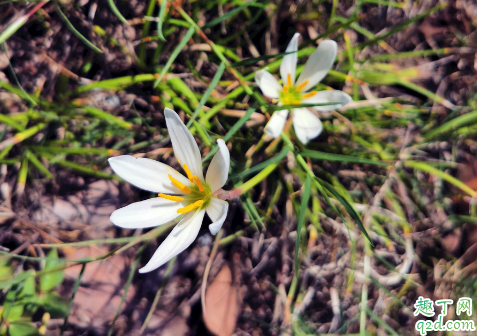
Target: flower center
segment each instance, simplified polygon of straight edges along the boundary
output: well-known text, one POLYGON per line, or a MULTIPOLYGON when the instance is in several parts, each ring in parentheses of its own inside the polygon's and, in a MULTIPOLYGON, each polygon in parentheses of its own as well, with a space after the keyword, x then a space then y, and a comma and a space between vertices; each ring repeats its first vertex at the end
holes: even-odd
POLYGON ((283 89, 279 95, 279 99, 283 105, 289 105, 291 104, 296 105, 300 105, 303 99, 306 99, 312 97, 317 94, 317 91, 313 91, 308 93, 304 93, 300 92, 309 84, 309 80, 307 80, 301 84, 297 86, 293 86, 291 76, 291 74, 287 74, 287 84, 283 85, 283 89))
POLYGON ((187 195, 182 196, 176 196, 164 194, 158 194, 159 197, 172 201, 176 202, 180 202, 185 201, 188 205, 184 207, 177 210, 177 213, 184 214, 196 209, 197 208, 204 209, 209 205, 211 196, 212 195, 210 187, 206 184, 203 184, 201 180, 197 176, 192 174, 185 163, 182 167, 186 173, 191 185, 187 186, 182 183, 169 174, 168 176, 174 186, 187 195))

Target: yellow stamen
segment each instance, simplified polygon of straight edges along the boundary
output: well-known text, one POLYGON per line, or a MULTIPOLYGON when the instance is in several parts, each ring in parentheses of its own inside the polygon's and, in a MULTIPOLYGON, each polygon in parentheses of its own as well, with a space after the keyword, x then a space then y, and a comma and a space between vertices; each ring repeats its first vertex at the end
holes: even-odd
POLYGON ((318 91, 311 91, 313 92, 306 93, 302 95, 302 98, 307 99, 307 98, 311 98, 312 97, 318 93, 318 91))
POLYGON ((293 86, 292 81, 291 75, 290 72, 287 76, 287 83, 289 87, 292 87, 293 86))
POLYGON ((185 199, 182 197, 169 195, 160 193, 161 194, 158 194, 159 197, 172 201, 177 202, 182 201, 185 199))
POLYGON ((190 182, 193 183, 193 175, 190 170, 186 164, 184 164, 183 167, 184 171, 185 171, 190 182))
POLYGON ((307 85, 308 85, 309 81, 310 80, 307 80, 301 84, 297 86, 296 90, 299 92, 307 85))
POLYGON ((185 207, 181 208, 177 210, 177 213, 181 213, 182 214, 187 213, 203 205, 203 200, 199 200, 185 207))
POLYGON ((283 101, 285 104, 289 104, 290 100, 289 102, 289 98, 284 98, 283 101))
POLYGON ((289 88, 289 86, 288 85, 284 85, 283 87, 283 91, 281 91, 285 94, 288 92, 289 88))
POLYGON ((189 194, 191 192, 189 188, 180 182, 169 174, 168 176, 172 183, 180 190, 185 193, 189 194))
POLYGON ((301 103, 301 102, 297 100, 293 100, 292 103, 295 105, 300 105, 301 103))
POLYGON ((199 178, 198 177, 194 175, 194 180, 198 187, 200 192, 203 192, 204 191, 204 187, 201 182, 199 178))

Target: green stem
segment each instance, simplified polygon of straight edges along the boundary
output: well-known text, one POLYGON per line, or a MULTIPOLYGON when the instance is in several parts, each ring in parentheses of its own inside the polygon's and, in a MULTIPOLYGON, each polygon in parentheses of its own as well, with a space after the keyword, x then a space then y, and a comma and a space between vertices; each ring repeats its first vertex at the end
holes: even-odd
POLYGON ((278 163, 275 163, 270 165, 265 168, 259 173, 239 187, 243 193, 251 189, 263 180, 272 172, 273 172, 278 165, 278 163))

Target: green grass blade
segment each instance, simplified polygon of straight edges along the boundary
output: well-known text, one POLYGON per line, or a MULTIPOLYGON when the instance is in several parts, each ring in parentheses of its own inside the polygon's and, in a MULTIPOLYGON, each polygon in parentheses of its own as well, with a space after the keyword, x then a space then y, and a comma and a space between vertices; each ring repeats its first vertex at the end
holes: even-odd
POLYGON ((348 214, 355 220, 359 227, 362 232, 365 236, 370 242, 372 245, 372 242, 367 232, 359 215, 354 208, 332 185, 325 181, 320 179, 317 177, 315 177, 319 183, 335 197, 343 206, 348 214))
POLYGON ((297 275, 299 270, 299 248, 301 240, 301 231, 304 225, 306 211, 308 207, 308 201, 310 196, 311 182, 311 175, 307 173, 301 200, 300 208, 298 217, 296 233, 295 252, 295 275, 297 275))
POLYGON ((271 112, 279 110, 291 110, 299 108, 307 108, 311 107, 324 106, 334 105, 341 104, 338 102, 328 102, 330 103, 326 103, 306 104, 287 105, 283 105, 277 106, 279 105, 273 106, 269 105, 268 108, 269 112, 271 112))
POLYGON ((167 4, 167 0, 161 0, 161 4, 159 13, 158 17, 157 26, 157 32, 159 39, 165 42, 166 41, 164 36, 163 33, 163 25, 166 12, 167 4))
POLYGON ((75 296, 79 288, 84 272, 86 266, 85 262, 82 266, 80 273, 76 279, 74 285, 70 300, 68 305, 67 312, 64 319, 63 325, 61 329, 61 334, 59 335, 63 335, 63 333, 66 327, 68 320, 73 304, 75 296))
POLYGON ((468 194, 472 197, 474 197, 476 193, 475 191, 464 183, 452 176, 438 169, 431 166, 424 162, 412 161, 403 161, 405 166, 431 174, 435 175, 450 183, 456 187, 462 190, 468 194))
POLYGON ((107 121, 117 125, 120 127, 130 130, 133 126, 134 125, 130 123, 123 120, 118 117, 103 111, 95 107, 91 106, 81 106, 79 108, 87 113, 99 119, 107 121))
POLYGON ((225 65, 222 61, 209 86, 204 94, 201 99, 190 120, 188 121, 187 125, 188 129, 192 124, 209 98, 213 90, 217 85, 225 69, 225 65))
POLYGON ((216 25, 238 13, 255 2, 255 0, 253 0, 230 11, 226 13, 222 16, 215 19, 209 22, 202 27, 204 29, 211 28, 216 25))
POLYGON ((13 119, 5 115, 1 114, 0 115, 0 123, 3 123, 10 126, 14 128, 18 131, 24 131, 25 129, 25 127, 24 126, 13 119))
MULTIPOLYGON (((240 118, 223 138, 224 141, 226 142, 231 139, 234 134, 244 125, 246 121, 248 121, 251 115, 251 114, 255 112, 255 108, 251 108, 246 111, 246 112, 244 116, 240 118)), ((217 145, 214 146, 214 147, 203 160, 203 162, 205 162, 209 159, 216 153, 218 149, 217 145)))
POLYGON ((306 149, 300 153, 302 156, 307 157, 318 160, 334 161, 341 162, 359 163, 366 164, 370 164, 387 167, 392 165, 387 163, 373 160, 345 155, 329 153, 322 152, 311 150, 306 149))
POLYGON ((104 155, 111 156, 119 153, 119 151, 103 148, 75 148, 65 147, 43 146, 29 146, 30 149, 36 152, 46 152, 54 154, 67 154, 90 155, 104 155))
POLYGON ((432 8, 410 19, 403 23, 399 24, 373 39, 364 42, 360 44, 353 48, 353 52, 359 52, 368 46, 373 45, 386 38, 404 29, 408 26, 423 19, 429 15, 446 7, 447 7, 447 3, 443 3, 432 8))
POLYGON ((430 131, 424 135, 425 140, 429 140, 433 138, 456 130, 464 126, 471 125, 477 123, 477 111, 473 111, 460 116, 459 116, 449 121, 430 131))
POLYGON ((111 10, 118 18, 123 23, 128 25, 128 21, 125 19, 116 6, 114 2, 114 0, 108 0, 108 3, 111 10))
POLYGON ((95 89, 120 90, 125 88, 128 86, 140 83, 152 81, 156 78, 154 74, 139 74, 134 76, 128 76, 111 79, 104 80, 81 86, 75 90, 71 92, 66 93, 67 97, 72 94, 77 94, 86 92, 95 89))
POLYGON ((108 333, 108 336, 111 336, 113 332, 114 326, 115 323, 120 313, 121 309, 122 306, 126 298, 127 294, 140 261, 142 253, 147 245, 143 245, 137 251, 135 260, 130 270, 130 272, 126 283, 124 289, 123 295, 122 295, 120 304, 119 304, 114 317, 111 323, 111 326, 108 333))
POLYGON ((101 54, 103 53, 102 50, 97 47, 87 39, 77 30, 76 29, 66 16, 61 9, 59 4, 58 1, 55 1, 56 8, 57 12, 61 19, 72 33, 89 48, 96 53, 101 54))
POLYGON ((251 65, 256 65, 258 62, 271 59, 274 58, 281 58, 289 54, 296 53, 296 51, 291 51, 293 52, 288 52, 270 55, 265 55, 253 58, 244 59, 244 60, 231 64, 232 67, 246 66, 251 65))
POLYGON ((159 76, 154 83, 154 87, 158 87, 157 86, 161 81, 163 77, 168 71, 175 60, 186 44, 193 35, 195 33, 195 29, 194 27, 190 27, 185 35, 177 46, 172 53, 162 70, 159 76))
POLYGON ((25 151, 25 154, 29 161, 42 173, 48 178, 53 180, 55 178, 54 177, 42 163, 38 160, 34 154, 29 151, 25 151))
POLYGON ((255 166, 240 173, 230 176, 230 179, 235 179, 245 177, 258 171, 260 171, 266 167, 272 164, 278 163, 279 162, 284 158, 285 158, 288 153, 291 149, 288 147, 284 147, 279 153, 275 155, 271 158, 256 165, 255 166))
MULTIPOLYGON (((146 50, 146 43, 142 43, 139 47, 138 55, 139 63, 140 65, 145 66, 146 50)), ((151 21, 147 20, 144 23, 142 30, 141 36, 141 40, 145 39, 149 35, 149 31, 151 23, 151 21)), ((156 0, 149 0, 149 1, 145 16, 149 16, 149 17, 153 15, 156 3, 156 0)))

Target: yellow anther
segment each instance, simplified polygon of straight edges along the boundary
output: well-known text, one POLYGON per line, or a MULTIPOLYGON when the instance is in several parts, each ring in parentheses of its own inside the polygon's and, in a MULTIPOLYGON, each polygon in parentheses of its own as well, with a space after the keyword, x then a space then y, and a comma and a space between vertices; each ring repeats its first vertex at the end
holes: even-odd
POLYGON ((200 180, 197 176, 193 175, 195 176, 193 177, 195 182, 198 187, 200 192, 203 192, 205 190, 203 185, 202 184, 200 180))
POLYGON ((159 197, 172 201, 177 202, 182 201, 185 199, 182 197, 169 195, 160 193, 161 194, 158 194, 159 197))
POLYGON ((199 200, 185 207, 181 208, 177 210, 177 213, 181 213, 182 214, 187 213, 203 205, 203 200, 199 200))
POLYGON ((308 85, 309 81, 310 80, 307 80, 301 84, 297 86, 296 90, 299 92, 307 85, 308 85))
POLYGON ((285 104, 289 104, 290 103, 289 98, 284 98, 283 101, 285 104))
POLYGON ((168 176, 171 181, 174 185, 175 186, 180 190, 185 193, 189 194, 191 192, 189 188, 173 177, 169 174, 168 176))
POLYGON ((302 95, 302 98, 307 99, 307 98, 311 98, 312 97, 318 93, 318 91, 311 91, 313 92, 306 93, 302 95))
POLYGON ((185 171, 190 182, 193 183, 193 175, 190 170, 186 164, 184 164, 183 167, 184 171, 185 171))
POLYGON ((290 72, 287 76, 287 85, 290 87, 294 86, 293 85, 292 80, 290 72))
POLYGON ((289 87, 288 85, 284 85, 283 87, 283 91, 281 91, 285 94, 288 93, 289 87))
POLYGON ((294 100, 291 102, 295 105, 300 105, 301 103, 301 101, 295 100, 294 100))

